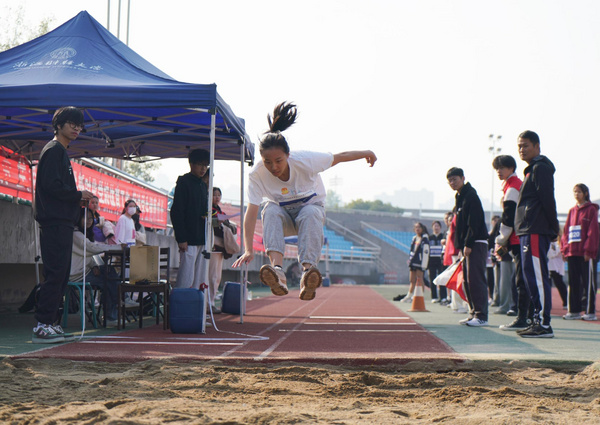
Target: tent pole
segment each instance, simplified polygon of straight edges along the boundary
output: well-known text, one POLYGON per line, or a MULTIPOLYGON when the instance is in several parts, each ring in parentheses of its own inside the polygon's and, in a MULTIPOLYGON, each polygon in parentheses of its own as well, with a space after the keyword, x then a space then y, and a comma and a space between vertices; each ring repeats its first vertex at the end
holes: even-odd
POLYGON ((111 4, 110 6, 111 0, 108 0, 107 3, 107 30, 111 31, 110 30, 110 12, 111 4))
MULTIPOLYGON (((212 215, 213 199, 212 195, 213 187, 214 165, 216 130, 216 109, 211 114, 210 147, 209 179, 208 196, 208 206, 207 217, 205 223, 205 251, 208 255, 204 258, 207 262, 204 270, 203 283, 208 286, 206 289, 206 295, 210 294, 210 284, 208 274, 210 255, 213 245, 212 237, 213 233, 212 228, 212 215)), ((202 318, 202 333, 206 333, 206 315, 205 313, 202 318)), ((208 295, 205 299, 206 314, 211 307, 208 295)))
POLYGON ((119 0, 118 2, 118 6, 117 25, 117 37, 120 41, 120 36, 121 18, 121 8, 122 8, 121 4, 121 0, 119 0))
POLYGON ((39 238, 38 225, 35 219, 35 194, 33 172, 33 163, 30 159, 29 163, 31 182, 32 206, 33 227, 34 233, 34 262, 36 278, 36 285, 39 285, 40 281, 39 270, 39 264, 38 264, 40 256, 39 253, 39 238))
MULTIPOLYGON (((243 228, 244 212, 244 170, 245 148, 245 138, 241 144, 240 153, 240 222, 240 242, 241 252, 244 252, 245 248, 244 243, 244 232, 243 228)), ((243 317, 245 313, 245 300, 244 298, 246 286, 246 279, 248 277, 244 275, 243 266, 240 270, 240 323, 243 324, 243 317)), ((246 272, 247 274, 249 265, 246 265, 246 272)))
POLYGON ((130 6, 131 0, 128 0, 127 7, 127 13, 126 32, 126 45, 129 46, 129 36, 130 30, 129 32, 130 22, 130 6))

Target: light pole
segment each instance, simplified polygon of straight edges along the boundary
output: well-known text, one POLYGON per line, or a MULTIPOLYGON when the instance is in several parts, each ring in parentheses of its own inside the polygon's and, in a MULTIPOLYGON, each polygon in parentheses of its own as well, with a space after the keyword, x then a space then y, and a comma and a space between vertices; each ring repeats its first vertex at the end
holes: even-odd
MULTIPOLYGON (((501 147, 496 147, 496 143, 500 143, 502 136, 500 135, 493 136, 495 135, 490 133, 489 138, 490 147, 489 145, 488 150, 494 159, 501 151, 501 147)), ((492 220, 494 209, 494 182, 496 178, 495 170, 493 170, 492 173, 491 197, 490 214, 490 231, 492 226, 492 220)))

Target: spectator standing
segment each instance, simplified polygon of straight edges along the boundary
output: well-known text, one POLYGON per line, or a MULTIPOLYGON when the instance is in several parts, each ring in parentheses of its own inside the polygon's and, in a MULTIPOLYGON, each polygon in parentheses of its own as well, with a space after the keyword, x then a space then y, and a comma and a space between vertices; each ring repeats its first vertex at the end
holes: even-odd
POLYGON ((524 171, 525 178, 520 191, 515 217, 515 233, 519 238, 523 275, 534 310, 534 319, 532 325, 526 329, 517 331, 518 335, 527 338, 550 338, 554 337, 553 331, 550 324, 550 315, 552 304, 551 283, 548 268, 547 254, 549 250, 551 241, 556 239, 559 230, 554 193, 554 177, 555 167, 548 158, 540 154, 540 139, 536 133, 528 130, 520 134, 518 140, 518 147, 520 158, 528 164, 524 171))
POLYGON ((478 327, 488 325, 488 289, 486 275, 486 261, 488 253, 487 243, 488 233, 482 205, 476 191, 471 184, 465 181, 463 169, 453 167, 447 173, 448 182, 451 188, 456 191, 456 223, 455 244, 465 259, 463 268, 464 288, 470 310, 467 318, 460 321, 463 325, 478 327))
POLYGON ((411 302, 417 285, 424 287, 424 278, 423 280, 424 271, 427 270, 429 259, 429 241, 426 227, 421 223, 419 222, 414 225, 415 236, 414 234, 411 244, 408 264, 409 266, 409 277, 410 285, 408 295, 400 302, 411 302))
POLYGON ((595 289, 593 261, 598 253, 599 236, 598 217, 598 205, 590 201, 589 189, 585 184, 579 183, 573 189, 576 205, 570 209, 564 227, 561 243, 561 250, 568 263, 568 313, 562 317, 567 320, 583 319, 588 320, 596 320, 595 307, 595 289), (587 305, 587 313, 583 314, 582 300, 584 288, 588 288, 587 305), (591 273, 592 279, 588 279, 591 273))
POLYGON ((326 194, 320 173, 340 163, 364 159, 372 167, 377 159, 372 150, 350 151, 334 154, 303 151, 290 152, 289 146, 282 132, 295 123, 297 114, 296 105, 285 102, 275 106, 273 117, 268 116, 269 130, 260 142, 260 152, 261 158, 250 173, 248 194, 249 204, 244 219, 244 238, 245 252, 232 266, 236 267, 254 260, 253 243, 254 232, 260 204, 265 197, 268 201, 262 211, 263 231, 263 241, 270 264, 266 264, 261 267, 259 274, 261 281, 272 289, 273 294, 281 296, 288 293, 285 274, 282 268, 285 245, 284 236, 298 235, 298 257, 303 270, 300 286, 300 299, 307 301, 315 298, 317 288, 321 286, 322 276, 316 265, 320 258, 324 239, 323 228, 325 217, 324 203, 326 194))
POLYGON ((491 219, 491 227, 488 238, 488 256, 486 260, 488 290, 491 301, 490 306, 496 307, 500 306, 499 293, 501 274, 500 262, 494 251, 495 238, 499 234, 500 222, 500 216, 494 215, 491 219))
POLYGON ((206 237, 206 220, 208 213, 208 188, 203 179, 208 169, 210 161, 210 155, 208 151, 203 149, 195 149, 190 152, 188 156, 190 167, 190 172, 178 178, 175 190, 170 214, 180 254, 180 264, 175 287, 180 288, 190 288, 200 289, 208 266, 208 261, 203 254, 206 237))
POLYGON ((533 310, 530 306, 530 299, 523 276, 519 239, 514 230, 516 209, 522 182, 516 173, 517 163, 511 155, 501 155, 494 158, 492 165, 502 183, 502 213, 499 232, 495 240, 495 252, 504 259, 501 263, 502 288, 509 291, 510 307, 506 314, 510 316, 516 315, 515 319, 509 324, 500 326, 500 330, 509 331, 523 330, 532 324, 533 310), (512 263, 505 262, 509 260, 505 253, 509 254, 512 259, 512 263), (510 280, 503 273, 510 274, 510 280))
POLYGON ((122 214, 119 218, 115 230, 115 239, 118 245, 119 244, 124 248, 134 246, 136 242, 136 234, 135 223, 132 217, 137 211, 137 204, 132 200, 130 199, 125 202, 122 214))
POLYGON ((37 325, 33 328, 32 343, 57 343, 73 340, 75 335, 65 333, 58 323, 60 306, 69 280, 73 239, 73 229, 78 220, 81 201, 89 201, 93 196, 91 192, 84 190, 78 192, 67 150, 69 143, 76 139, 84 128, 84 120, 83 113, 75 107, 62 107, 55 112, 52 121, 54 137, 41 151, 37 172, 34 209, 35 217, 40 227, 40 245, 45 279, 40 288, 35 314, 37 325))
MULTIPOLYGON (((432 234, 429 235, 429 261, 427 269, 429 276, 429 281, 433 282, 436 277, 441 273, 443 268, 442 261, 443 248, 442 241, 445 237, 441 232, 442 227, 440 222, 436 220, 432 222, 432 234)), ((431 284, 431 289, 432 303, 438 303, 447 298, 447 290, 445 286, 438 286, 434 284, 431 284)))

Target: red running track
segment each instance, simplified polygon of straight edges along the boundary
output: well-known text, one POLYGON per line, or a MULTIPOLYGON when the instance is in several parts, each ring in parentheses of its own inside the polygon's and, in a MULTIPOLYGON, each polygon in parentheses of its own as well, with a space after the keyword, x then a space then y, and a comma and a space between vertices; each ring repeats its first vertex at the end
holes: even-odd
POLYGON ((293 361, 348 365, 404 363, 415 360, 426 361, 445 359, 461 362, 466 359, 454 351, 444 342, 430 333, 368 286, 335 286, 318 289, 316 299, 308 302, 299 300, 297 290, 283 297, 271 296, 249 301, 242 325, 239 316, 215 315, 216 327, 207 327, 206 334, 176 334, 163 330, 161 325, 122 331, 110 336, 86 339, 76 342, 55 346, 18 356, 29 358, 60 358, 87 361, 133 362, 151 359, 204 360, 216 360, 228 363, 293 361))

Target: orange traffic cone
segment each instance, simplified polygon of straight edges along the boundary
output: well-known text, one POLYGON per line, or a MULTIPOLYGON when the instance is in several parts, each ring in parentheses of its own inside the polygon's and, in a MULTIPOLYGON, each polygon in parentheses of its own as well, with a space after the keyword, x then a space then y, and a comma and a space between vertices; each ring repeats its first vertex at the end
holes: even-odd
POLYGON ((407 311, 414 312, 429 312, 425 307, 425 303, 423 289, 423 282, 417 282, 415 289, 414 296, 413 294, 411 309, 407 311))

